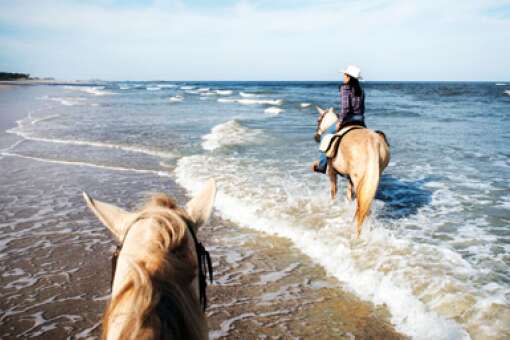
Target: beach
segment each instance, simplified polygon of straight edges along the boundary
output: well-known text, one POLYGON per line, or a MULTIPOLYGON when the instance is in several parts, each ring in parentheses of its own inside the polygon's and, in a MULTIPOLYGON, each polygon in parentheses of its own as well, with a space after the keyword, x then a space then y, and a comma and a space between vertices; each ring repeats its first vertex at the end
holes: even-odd
MULTIPOLYGON (((2 235, 2 273, 1 282, 2 338, 32 337, 51 339, 99 337, 101 316, 109 297, 111 273, 110 257, 114 249, 114 243, 109 233, 85 207, 78 186, 84 185, 90 193, 105 200, 123 203, 128 207, 135 207, 142 192, 124 192, 124 196, 134 198, 125 201, 93 184, 94 172, 78 166, 64 167, 43 162, 21 159, 1 165, 4 176, 0 184, 5 191, 2 197, 2 224, 10 224, 10 230, 2 235), (51 173, 58 179, 57 190, 41 182, 31 181, 23 188, 8 183, 17 178, 26 178, 31 173, 51 173), (47 202, 44 193, 49 191, 59 196, 60 200, 47 202), (40 203, 48 203, 52 210, 42 211, 40 203), (21 195, 32 198, 25 200, 21 195)), ((252 339, 270 336, 336 338, 385 338, 400 339, 405 337, 395 331, 388 319, 388 310, 362 301, 344 290, 337 280, 329 276, 287 241, 240 229, 230 222, 215 217, 200 231, 199 236, 211 253, 214 271, 214 283, 209 285, 207 314, 211 338, 239 338, 252 339)), ((163 188, 184 203, 187 199, 184 190, 166 178, 157 180, 150 189, 157 190, 163 188)), ((139 175, 114 180, 115 174, 107 174, 116 186, 126 186, 139 175)))
POLYGON ((210 177, 218 182, 218 194, 212 219, 199 232, 199 238, 212 254, 215 281, 209 287, 207 316, 211 338, 237 338, 448 339, 503 339, 510 335, 509 281, 508 274, 510 156, 503 146, 508 138, 509 98, 501 87, 485 83, 424 84, 418 83, 367 83, 369 126, 386 131, 392 147, 392 160, 380 184, 378 195, 359 241, 352 240, 354 205, 343 200, 345 182, 340 183, 340 198, 331 202, 327 178, 308 172, 309 163, 317 157, 317 148, 312 139, 316 117, 315 105, 338 107, 335 83, 322 82, 123 82, 24 86, 0 86, 0 171, 0 248, 1 268, 0 338, 98 338, 101 316, 110 294, 110 256, 116 245, 108 232, 87 208, 80 193, 133 210, 153 191, 174 195, 182 206, 210 177), (474 95, 482 91, 493 99, 488 107, 474 95), (481 109, 493 119, 480 120, 481 109), (431 92, 442 100, 431 101, 431 92))

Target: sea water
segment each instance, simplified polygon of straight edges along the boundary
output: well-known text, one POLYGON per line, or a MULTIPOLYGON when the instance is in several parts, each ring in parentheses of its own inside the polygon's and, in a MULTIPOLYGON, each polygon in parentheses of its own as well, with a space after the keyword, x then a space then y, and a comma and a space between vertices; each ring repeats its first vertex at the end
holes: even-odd
MULTIPOLYGON (((2 136, 0 165, 4 178, 2 183, 4 215, 1 222, 0 249, 12 247, 21 237, 8 226, 25 222, 23 211, 42 207, 57 214, 72 209, 76 195, 59 186, 58 177, 66 175, 66 169, 54 174, 32 173, 40 181, 48 176, 47 187, 30 188, 31 178, 17 175, 15 163, 28 168, 33 161, 73 168, 73 176, 83 176, 83 181, 120 195, 126 195, 132 183, 156 185, 163 178, 171 178, 192 194, 209 178, 217 180, 218 194, 215 207, 218 214, 243 228, 288 239, 304 254, 362 299, 389 308, 391 322, 403 333, 419 339, 504 338, 510 336, 510 148, 510 88, 489 82, 477 83, 365 82, 367 126, 385 131, 391 145, 391 161, 383 175, 371 215, 365 224, 359 242, 353 239, 354 204, 344 200, 345 183, 341 180, 338 199, 330 200, 328 177, 310 172, 309 164, 318 157, 317 145, 313 140, 317 112, 315 106, 339 108, 338 84, 325 82, 95 82, 86 86, 42 86, 17 89, 1 98, 17 103, 2 109, 20 106, 27 114, 2 136), (120 171, 126 179, 112 182, 103 170, 120 171), (39 197, 22 196, 30 189, 38 190, 39 197)), ((20 286, 35 284, 29 278, 14 283, 20 286)), ((16 248, 23 252, 23 241, 16 248)))

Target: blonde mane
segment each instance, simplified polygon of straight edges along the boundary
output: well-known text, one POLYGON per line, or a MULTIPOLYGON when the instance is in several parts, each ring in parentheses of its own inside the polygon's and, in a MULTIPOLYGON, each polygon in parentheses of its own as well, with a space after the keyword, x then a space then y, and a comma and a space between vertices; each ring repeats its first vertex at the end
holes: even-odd
POLYGON ((126 281, 124 285, 107 306, 103 319, 103 340, 108 333, 110 318, 114 313, 116 308, 124 301, 129 301, 131 312, 126 317, 128 321, 125 328, 120 332, 120 338, 127 339, 159 338, 166 339, 202 339, 207 337, 207 324, 203 313, 191 288, 191 283, 196 275, 198 266, 196 257, 189 247, 189 237, 188 226, 194 228, 193 223, 184 209, 177 207, 175 199, 163 194, 154 194, 132 221, 132 225, 142 220, 150 219, 159 225, 159 234, 155 240, 157 247, 152 248, 146 260, 130 261, 134 274, 126 281))

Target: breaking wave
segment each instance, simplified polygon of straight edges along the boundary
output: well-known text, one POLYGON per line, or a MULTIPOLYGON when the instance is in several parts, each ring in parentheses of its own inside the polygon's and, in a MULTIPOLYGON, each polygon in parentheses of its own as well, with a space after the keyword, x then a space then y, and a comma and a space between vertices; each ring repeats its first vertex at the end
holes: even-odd
POLYGON ((226 122, 213 127, 210 133, 202 137, 203 141, 202 145, 203 149, 211 151, 226 146, 230 146, 251 144, 259 142, 263 134, 260 130, 253 130, 245 127, 235 120, 230 120, 226 122))

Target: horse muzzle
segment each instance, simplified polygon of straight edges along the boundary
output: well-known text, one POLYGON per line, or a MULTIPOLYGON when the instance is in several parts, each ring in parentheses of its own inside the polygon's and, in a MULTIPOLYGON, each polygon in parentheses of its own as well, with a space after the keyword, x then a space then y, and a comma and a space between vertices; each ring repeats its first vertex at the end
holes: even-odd
POLYGON ((319 133, 315 133, 314 135, 314 139, 318 144, 320 141, 320 135, 319 133))

